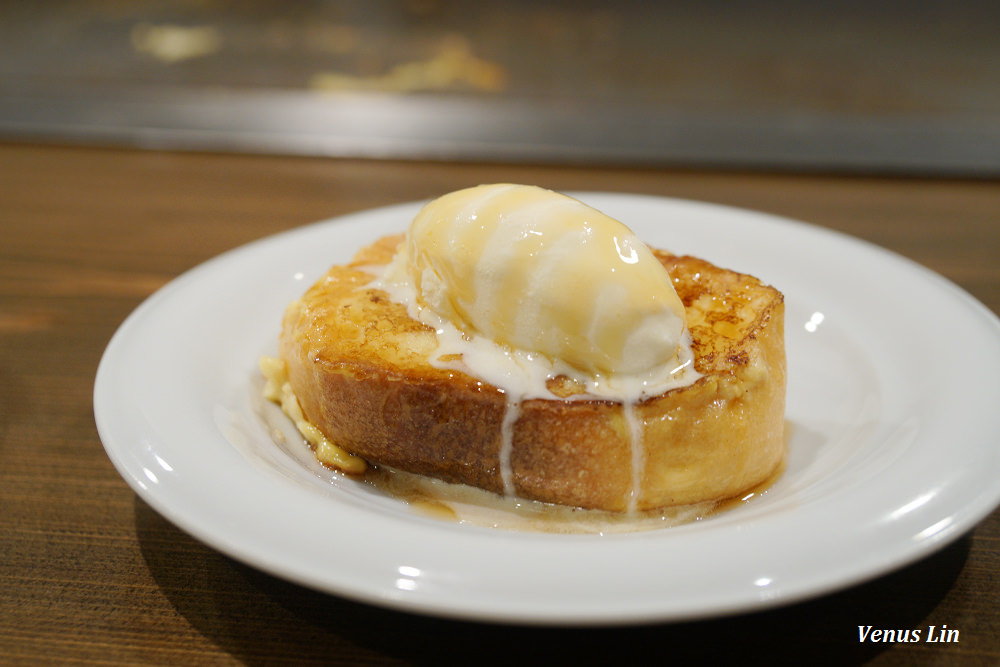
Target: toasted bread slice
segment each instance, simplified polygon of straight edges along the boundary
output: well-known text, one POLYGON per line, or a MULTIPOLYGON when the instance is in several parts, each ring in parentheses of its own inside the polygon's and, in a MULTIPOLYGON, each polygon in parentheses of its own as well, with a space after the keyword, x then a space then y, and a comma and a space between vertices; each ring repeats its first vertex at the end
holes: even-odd
MULTIPOLYGON (((644 400, 633 407, 641 425, 638 489, 634 481, 635 452, 623 404, 598 399, 524 400, 513 431, 510 465, 516 495, 550 503, 606 510, 647 509, 730 498, 769 479, 781 463, 784 451, 785 362, 782 294, 752 277, 715 267, 704 260, 654 251, 672 277, 676 291, 685 305, 697 372, 703 375, 693 384, 644 400)), ((408 316, 405 306, 390 301, 385 292, 368 286, 374 269, 389 262, 402 236, 387 237, 360 251, 348 266, 336 266, 285 311, 279 351, 304 414, 334 443, 372 463, 499 492, 504 491, 500 461, 506 400, 502 391, 467 374, 430 365, 437 345, 435 331, 408 316)), ((559 396, 574 392, 572 383, 549 385, 559 396)))

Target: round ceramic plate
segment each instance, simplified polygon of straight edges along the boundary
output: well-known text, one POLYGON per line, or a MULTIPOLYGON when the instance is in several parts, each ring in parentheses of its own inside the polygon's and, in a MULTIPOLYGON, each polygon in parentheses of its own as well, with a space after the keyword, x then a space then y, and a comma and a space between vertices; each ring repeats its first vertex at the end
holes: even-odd
POLYGON ((456 618, 541 624, 603 624, 691 619, 758 609, 814 597, 879 575, 925 556, 960 536, 1000 504, 1000 382, 1000 324, 993 314, 950 282, 905 259, 849 237, 774 216, 689 201, 602 193, 578 193, 579 198, 628 224, 649 244, 757 276, 785 292, 788 366, 788 454, 785 472, 762 497, 694 523, 635 533, 572 535, 510 531, 436 520, 367 485, 325 471, 293 447, 280 445, 259 395, 258 357, 274 353, 282 310, 332 264, 343 262, 358 248, 383 234, 404 231, 419 203, 382 208, 308 226, 240 247, 189 271, 153 295, 125 321, 105 351, 95 382, 95 417, 105 449, 125 480, 158 512, 194 537, 242 562, 303 585, 367 603, 456 618))

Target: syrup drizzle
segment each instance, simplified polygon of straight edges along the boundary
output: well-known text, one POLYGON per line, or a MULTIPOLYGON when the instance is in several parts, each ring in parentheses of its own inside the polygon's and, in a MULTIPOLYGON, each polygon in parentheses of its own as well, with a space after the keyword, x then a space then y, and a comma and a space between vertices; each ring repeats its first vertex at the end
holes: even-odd
POLYGON ((643 424, 636 410, 636 402, 626 399, 622 401, 624 421, 627 427, 626 431, 629 442, 631 459, 631 484, 626 511, 630 514, 636 513, 642 490, 642 474, 645 467, 645 450, 643 434, 643 424))
POLYGON ((511 459, 512 455, 514 427, 520 416, 521 410, 522 397, 508 391, 506 395, 506 402, 504 415, 501 427, 501 446, 499 456, 499 463, 504 497, 516 497, 511 459))

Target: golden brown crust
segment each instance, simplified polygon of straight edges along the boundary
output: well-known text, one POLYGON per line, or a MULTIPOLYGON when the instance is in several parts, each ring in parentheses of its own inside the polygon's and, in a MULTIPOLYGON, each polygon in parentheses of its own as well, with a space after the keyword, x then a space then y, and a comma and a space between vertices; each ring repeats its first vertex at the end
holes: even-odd
MULTIPOLYGON (((372 275, 362 269, 387 262, 401 237, 388 237, 360 251, 351 265, 334 267, 285 312, 279 353, 288 365, 290 381, 307 417, 337 444, 371 462, 501 492, 500 454, 505 398, 501 391, 468 375, 431 366, 428 359, 436 347, 435 334, 380 291, 365 287, 372 275)), ((782 294, 752 277, 718 268, 697 258, 655 253, 667 268, 687 312, 697 370, 704 375, 696 383, 644 401, 635 408, 643 426, 644 461, 637 507, 643 509, 729 498, 768 479, 780 465, 784 450, 785 363, 782 294)), ((627 509, 632 488, 632 448, 622 406, 606 400, 525 400, 515 427, 510 463, 518 496, 553 503, 618 511, 627 509)))

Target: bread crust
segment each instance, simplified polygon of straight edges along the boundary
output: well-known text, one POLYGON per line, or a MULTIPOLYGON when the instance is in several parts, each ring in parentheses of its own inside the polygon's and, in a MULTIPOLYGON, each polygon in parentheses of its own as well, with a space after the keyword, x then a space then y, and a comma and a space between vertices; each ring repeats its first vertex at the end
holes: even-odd
MULTIPOLYGON (((633 448, 622 404, 596 399, 524 400, 514 427, 510 464, 517 496, 551 503, 603 510, 650 509, 730 498, 769 479, 783 460, 786 369, 783 328, 784 306, 782 293, 750 276, 722 269, 698 258, 653 251, 667 269, 686 310, 699 379, 695 383, 640 402, 634 410, 642 425, 640 483, 633 499, 633 448)), ((501 427, 507 403, 502 391, 467 374, 430 365, 437 344, 434 331, 409 317, 403 305, 391 302, 385 292, 367 286, 375 268, 388 262, 402 237, 393 235, 361 250, 349 265, 334 267, 285 311, 278 349, 305 415, 333 442, 373 463, 501 493, 501 427)))

